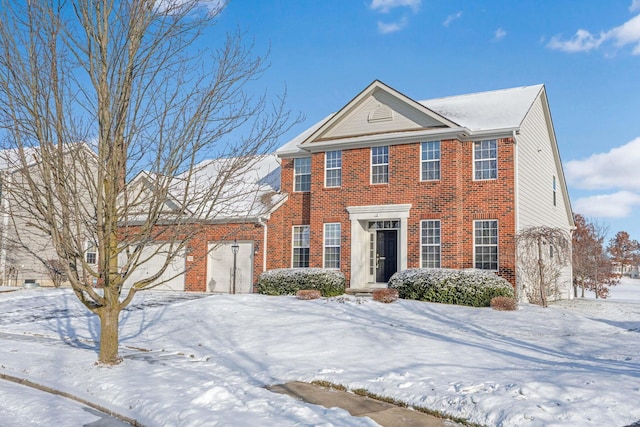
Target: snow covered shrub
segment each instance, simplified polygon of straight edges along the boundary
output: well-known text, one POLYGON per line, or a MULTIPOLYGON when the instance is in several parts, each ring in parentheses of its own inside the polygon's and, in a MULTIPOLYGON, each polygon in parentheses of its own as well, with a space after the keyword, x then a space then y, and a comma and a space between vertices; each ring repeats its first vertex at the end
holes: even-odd
POLYGON ((373 291, 373 300, 384 303, 391 303, 397 300, 399 296, 397 289, 377 289, 373 291))
POLYGON ((490 306, 495 310, 502 311, 513 311, 517 309, 517 303, 515 298, 504 297, 500 296, 501 297, 496 297, 492 298, 490 302, 490 306))
POLYGON ((273 295, 294 295, 300 290, 319 290, 322 296, 327 297, 335 296, 344 294, 346 281, 344 274, 337 270, 317 268, 294 268, 289 269, 276 269, 267 271, 261 274, 258 281, 257 288, 258 292, 262 294, 273 295))
POLYGON ((389 288, 397 289, 400 298, 442 303, 482 307, 488 307, 492 298, 499 296, 514 298, 514 291, 512 285, 505 279, 490 272, 479 270, 425 269, 409 269, 397 273, 392 276, 388 284, 389 288))
POLYGON ((304 300, 309 300, 318 299, 322 296, 321 295, 320 291, 316 290, 298 290, 296 294, 297 299, 304 300))

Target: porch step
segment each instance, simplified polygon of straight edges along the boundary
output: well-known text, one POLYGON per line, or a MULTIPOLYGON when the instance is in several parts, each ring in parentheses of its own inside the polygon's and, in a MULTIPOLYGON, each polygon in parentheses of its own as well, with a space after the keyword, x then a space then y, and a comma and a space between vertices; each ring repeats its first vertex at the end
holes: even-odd
POLYGON ((376 289, 380 289, 381 288, 369 287, 367 288, 348 288, 345 290, 345 294, 350 295, 357 297, 373 298, 373 293, 376 289))

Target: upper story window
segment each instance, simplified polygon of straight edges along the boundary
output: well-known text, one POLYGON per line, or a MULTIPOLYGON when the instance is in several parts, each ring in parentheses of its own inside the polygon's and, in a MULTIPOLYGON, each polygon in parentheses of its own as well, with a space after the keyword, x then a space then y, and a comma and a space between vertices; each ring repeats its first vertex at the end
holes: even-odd
POLYGON ((342 151, 329 151, 325 153, 325 187, 341 187, 342 157, 342 151))
POLYGON ((474 180, 484 180, 497 179, 497 140, 493 139, 494 140, 489 140, 474 142, 474 180))
POLYGON ((496 271, 498 270, 498 220, 479 220, 474 222, 474 255, 475 253, 474 268, 481 269, 496 271))
POLYGON ((309 192, 311 188, 311 159, 309 156, 304 158, 294 158, 294 192, 309 192))
POLYGON ((421 143, 421 181, 440 180, 440 141, 430 141, 421 143))
POLYGON ((341 229, 341 223, 326 223, 324 226, 324 268, 335 269, 340 269, 340 251, 341 229))
POLYGON ((293 226, 293 251, 292 268, 304 268, 309 267, 310 239, 310 225, 293 226))
POLYGON ((441 243, 440 232, 441 229, 439 220, 423 220, 421 223, 421 264, 422 268, 440 268, 441 243))
POLYGON ((553 176, 552 186, 553 192, 553 206, 556 206, 557 204, 557 187, 556 178, 557 177, 553 176))
POLYGON ((371 184, 385 184, 389 182, 389 146, 383 146, 381 147, 371 147, 371 184))
POLYGON ((87 248, 85 254, 85 261, 89 264, 93 264, 93 265, 97 264, 97 248, 90 243, 87 243, 87 248))

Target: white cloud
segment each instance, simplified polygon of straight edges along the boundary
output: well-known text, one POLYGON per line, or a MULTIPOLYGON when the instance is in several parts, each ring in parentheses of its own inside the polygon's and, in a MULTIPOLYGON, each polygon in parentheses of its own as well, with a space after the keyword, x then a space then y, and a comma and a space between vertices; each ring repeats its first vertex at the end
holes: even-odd
POLYGON ((397 22, 388 23, 384 23, 380 21, 377 22, 379 33, 386 34, 399 31, 406 27, 408 23, 407 19, 404 18, 397 22))
POLYGON ((176 14, 184 12, 184 9, 191 10, 195 8, 202 8, 207 9, 209 13, 215 15, 219 14, 226 5, 229 0, 199 0, 194 3, 192 0, 157 0, 155 5, 157 12, 165 14, 176 14))
POLYGON ((604 189, 622 189, 634 191, 640 191, 640 136, 625 145, 616 147, 605 153, 598 153, 582 160, 573 160, 565 163, 565 173, 568 182, 578 188, 593 190, 604 189))
POLYGON ((633 206, 640 205, 640 195, 627 191, 620 191, 615 193, 609 194, 590 196, 577 199, 571 204, 574 212, 579 213, 587 217, 614 218, 621 218, 629 216, 632 211, 633 206))
MULTIPOLYGON (((635 55, 640 55, 640 13, 621 25, 605 32, 595 35, 584 29, 579 29, 571 39, 565 40, 559 35, 553 36, 547 45, 548 48, 568 52, 584 52, 597 49, 606 42, 610 42, 619 48, 629 45, 635 45, 631 53, 635 55)), ((629 9, 640 10, 640 0, 634 0, 629 9)))
POLYGON ((630 6, 629 7, 629 11, 632 12, 640 11, 640 0, 632 0, 632 2, 630 6))
POLYGON ((450 15, 443 21, 442 25, 446 27, 447 27, 454 21, 460 18, 461 18, 463 12, 462 11, 458 11, 457 13, 450 15))
POLYGON ((498 41, 499 40, 503 39, 507 34, 507 32, 501 28, 499 28, 495 31, 494 36, 494 40, 498 41))
POLYGON ((419 10, 422 0, 372 0, 370 8, 378 12, 387 13, 391 10, 398 7, 410 7, 415 14, 419 10))

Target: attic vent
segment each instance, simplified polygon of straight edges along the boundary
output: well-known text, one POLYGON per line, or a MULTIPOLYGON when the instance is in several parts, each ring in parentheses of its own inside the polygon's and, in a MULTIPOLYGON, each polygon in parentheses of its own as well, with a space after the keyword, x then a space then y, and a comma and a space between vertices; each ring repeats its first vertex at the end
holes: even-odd
POLYGON ((370 112, 368 116, 368 122, 373 122, 388 121, 393 120, 393 112, 388 106, 380 105, 375 109, 370 112))

